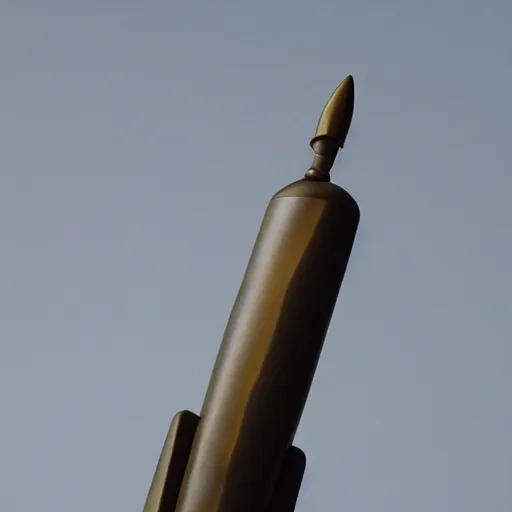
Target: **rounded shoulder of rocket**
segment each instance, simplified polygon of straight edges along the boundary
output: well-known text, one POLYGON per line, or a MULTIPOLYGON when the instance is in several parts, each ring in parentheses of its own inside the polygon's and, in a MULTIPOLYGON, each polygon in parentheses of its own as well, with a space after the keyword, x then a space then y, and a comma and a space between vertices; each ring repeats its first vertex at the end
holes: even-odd
POLYGON ((359 217, 359 208, 355 199, 343 188, 329 181, 318 181, 306 179, 301 179, 284 187, 273 196, 273 199, 286 198, 306 198, 317 199, 329 202, 343 202, 349 210, 352 211, 355 216, 359 217))

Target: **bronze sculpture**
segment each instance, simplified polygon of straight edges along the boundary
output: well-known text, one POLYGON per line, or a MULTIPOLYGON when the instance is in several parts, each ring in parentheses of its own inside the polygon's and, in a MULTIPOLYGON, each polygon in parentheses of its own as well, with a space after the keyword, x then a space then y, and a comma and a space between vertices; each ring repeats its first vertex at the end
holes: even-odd
POLYGON ((339 148, 343 147, 352 117, 354 101, 354 83, 350 75, 336 89, 322 112, 311 146, 314 153, 313 163, 303 179, 284 187, 270 201, 220 348, 200 415, 187 411, 179 412, 172 422, 144 508, 144 512, 293 512, 305 467, 305 454, 292 444, 307 397, 351 251, 359 220, 359 209, 356 202, 346 191, 330 182, 330 171, 339 148))

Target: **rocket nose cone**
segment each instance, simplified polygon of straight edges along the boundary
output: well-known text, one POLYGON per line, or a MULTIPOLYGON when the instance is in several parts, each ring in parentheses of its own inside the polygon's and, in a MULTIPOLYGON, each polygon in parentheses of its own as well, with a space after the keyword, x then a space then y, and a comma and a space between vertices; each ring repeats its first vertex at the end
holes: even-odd
POLYGON ((348 75, 339 85, 333 93, 324 108, 320 117, 315 135, 311 141, 311 145, 320 138, 328 137, 334 140, 338 147, 343 147, 347 135, 349 130, 353 114, 355 93, 354 80, 352 75, 348 75))
POLYGON ((348 75, 341 83, 340 85, 346 83, 350 83, 353 89, 354 85, 354 79, 352 75, 348 75))
POLYGON ((352 75, 348 75, 337 87, 335 92, 339 90, 340 89, 344 89, 347 91, 351 91, 351 92, 353 96, 354 90, 354 79, 352 75))

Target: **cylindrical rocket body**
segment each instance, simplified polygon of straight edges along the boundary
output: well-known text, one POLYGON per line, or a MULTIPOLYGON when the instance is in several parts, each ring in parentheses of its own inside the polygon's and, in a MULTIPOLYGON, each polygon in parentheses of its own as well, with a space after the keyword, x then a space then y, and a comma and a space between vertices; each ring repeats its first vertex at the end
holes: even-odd
POLYGON ((353 198, 341 188, 331 183, 302 180, 284 188, 273 197, 268 207, 239 292, 226 329, 207 392, 180 494, 176 512, 264 512, 272 494, 286 449, 291 445, 304 407, 352 247, 359 219, 359 209, 353 198))

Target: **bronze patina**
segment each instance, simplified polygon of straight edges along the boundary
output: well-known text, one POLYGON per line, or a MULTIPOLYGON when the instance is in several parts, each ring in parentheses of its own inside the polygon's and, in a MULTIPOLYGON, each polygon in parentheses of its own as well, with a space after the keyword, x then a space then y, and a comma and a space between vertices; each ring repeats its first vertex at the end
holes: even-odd
POLYGON ((359 220, 359 209, 356 202, 345 190, 330 182, 330 171, 338 151, 344 144, 352 118, 354 102, 354 82, 350 75, 336 89, 321 114, 316 133, 311 142, 314 159, 304 178, 283 188, 270 201, 223 338, 200 415, 187 411, 179 412, 172 421, 143 512, 290 512, 294 510, 305 467, 305 454, 292 444, 308 394, 352 248, 359 220))

